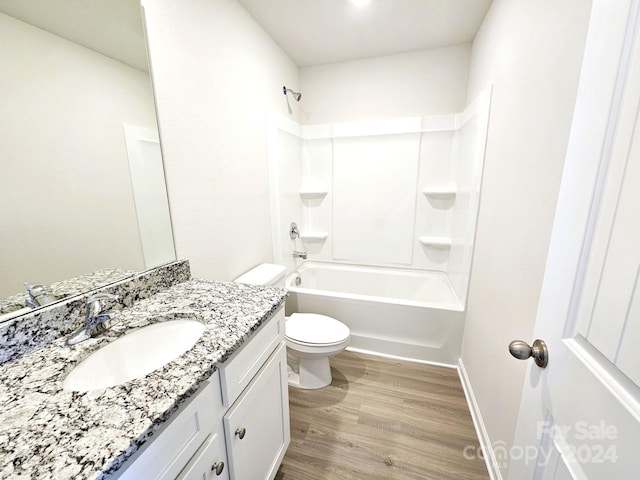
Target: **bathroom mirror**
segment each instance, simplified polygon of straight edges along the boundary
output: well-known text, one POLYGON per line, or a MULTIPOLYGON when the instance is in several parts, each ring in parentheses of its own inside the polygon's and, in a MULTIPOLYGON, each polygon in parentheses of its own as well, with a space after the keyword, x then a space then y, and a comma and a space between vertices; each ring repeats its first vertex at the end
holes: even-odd
POLYGON ((0 55, 3 71, 0 77, 0 182, 0 298, 4 298, 5 311, 0 313, 0 321, 24 302, 25 282, 58 286, 62 295, 78 294, 174 259, 175 255, 146 51, 140 6, 138 0, 0 0, 0 55))

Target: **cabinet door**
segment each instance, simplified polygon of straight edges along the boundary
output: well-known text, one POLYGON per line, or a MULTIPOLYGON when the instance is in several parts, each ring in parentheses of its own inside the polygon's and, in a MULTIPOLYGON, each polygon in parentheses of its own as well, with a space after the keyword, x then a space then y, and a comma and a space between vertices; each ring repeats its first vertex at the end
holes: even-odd
POLYGON ((210 434, 219 425, 221 413, 221 394, 217 370, 210 379, 204 383, 200 391, 190 398, 181 406, 179 411, 168 420, 144 447, 135 454, 115 476, 120 480, 131 480, 150 479, 167 480, 174 479, 188 461, 200 448, 210 434))
POLYGON ((251 383, 226 414, 224 418, 224 423, 231 480, 266 480, 274 477, 290 441, 286 357, 285 343, 281 342, 251 383))
POLYGON ((176 480, 229 480, 229 469, 226 460, 226 450, 223 431, 212 433, 194 456, 180 473, 176 480))
POLYGON ((284 307, 281 308, 255 332, 248 341, 243 344, 232 356, 223 363, 218 365, 220 374, 223 402, 225 406, 230 407, 236 400, 269 358, 281 341, 284 341, 285 322, 284 307))

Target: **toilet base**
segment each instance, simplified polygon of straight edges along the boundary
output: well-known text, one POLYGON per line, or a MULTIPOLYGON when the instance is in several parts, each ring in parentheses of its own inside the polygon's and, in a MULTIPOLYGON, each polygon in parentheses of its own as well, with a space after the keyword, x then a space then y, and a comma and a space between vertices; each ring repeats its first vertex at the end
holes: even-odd
POLYGON ((288 384, 296 388, 307 389, 318 389, 327 386, 332 382, 332 378, 329 360, 329 357, 299 357, 295 359, 297 364, 297 371, 289 362, 288 373, 288 384))

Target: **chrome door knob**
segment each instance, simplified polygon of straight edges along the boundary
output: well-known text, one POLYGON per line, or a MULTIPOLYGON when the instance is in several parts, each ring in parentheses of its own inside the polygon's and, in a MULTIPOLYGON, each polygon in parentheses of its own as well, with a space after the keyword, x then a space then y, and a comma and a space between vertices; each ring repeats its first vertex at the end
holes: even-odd
POLYGON ((243 439, 246 433, 246 429, 244 427, 236 429, 235 434, 237 436, 241 439, 243 439))
POLYGON ((536 339, 531 347, 526 342, 519 340, 512 341, 509 345, 509 351, 513 357, 523 360, 533 357, 536 365, 542 368, 546 367, 548 363, 548 350, 544 340, 536 339))

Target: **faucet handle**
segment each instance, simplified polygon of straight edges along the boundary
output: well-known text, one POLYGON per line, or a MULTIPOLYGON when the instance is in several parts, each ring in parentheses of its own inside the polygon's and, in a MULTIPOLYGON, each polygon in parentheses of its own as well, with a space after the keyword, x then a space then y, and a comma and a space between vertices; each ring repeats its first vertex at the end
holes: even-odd
POLYGON ((102 293, 97 293, 88 297, 87 302, 99 300, 114 300, 118 299, 118 295, 111 294, 104 292, 100 292, 102 293))
POLYGON ((106 308, 106 301, 112 300, 117 300, 118 296, 113 294, 105 293, 98 293, 88 297, 86 301, 86 321, 93 317, 95 317, 105 312, 106 308))
POLYGON ((300 232, 298 227, 296 223, 295 222, 291 222, 289 230, 289 234, 291 239, 294 240, 300 237, 300 232))
POLYGON ((98 293, 88 297, 86 303, 88 305, 98 303, 102 305, 103 300, 104 301, 111 300, 117 300, 119 296, 107 293, 98 293))

